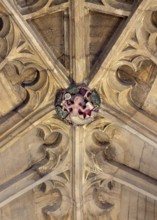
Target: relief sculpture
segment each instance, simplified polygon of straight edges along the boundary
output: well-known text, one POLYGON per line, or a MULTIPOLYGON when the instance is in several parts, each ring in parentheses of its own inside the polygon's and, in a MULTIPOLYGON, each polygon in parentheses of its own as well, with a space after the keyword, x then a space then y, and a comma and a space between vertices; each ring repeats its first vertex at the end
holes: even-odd
POLYGON ((65 90, 59 91, 56 96, 55 107, 56 105, 56 111, 58 115, 61 119, 64 119, 71 124, 78 125, 82 125, 91 121, 95 119, 94 118, 99 109, 100 103, 100 98, 96 90, 90 90, 84 85, 80 86, 72 85, 70 87, 65 90))
POLYGON ((0 220, 126 220, 156 220, 157 200, 157 170, 157 151, 156 147, 157 115, 157 0, 38 0, 0 0, 0 138, 0 182, 0 220))

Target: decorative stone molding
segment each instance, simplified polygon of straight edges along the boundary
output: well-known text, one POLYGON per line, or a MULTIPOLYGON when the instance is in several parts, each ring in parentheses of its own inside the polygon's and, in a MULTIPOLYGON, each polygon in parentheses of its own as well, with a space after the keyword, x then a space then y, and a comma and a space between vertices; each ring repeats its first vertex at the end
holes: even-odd
POLYGON ((85 215, 85 219, 98 219, 98 216, 103 216, 107 218, 114 219, 118 219, 118 216, 120 204, 119 198, 120 188, 114 189, 116 183, 108 178, 106 179, 101 178, 102 167, 105 165, 105 172, 114 173, 116 169, 109 165, 107 161, 114 160, 115 154, 115 150, 113 146, 111 146, 110 139, 106 131, 112 124, 108 121, 100 118, 87 126, 86 141, 86 154, 85 182, 84 189, 85 195, 84 193, 85 204, 84 209, 85 215), (100 155, 102 155, 104 159, 100 159, 100 155), (116 191, 117 195, 115 198, 115 192, 116 191))
POLYGON ((77 85, 71 85, 70 87, 64 90, 59 91, 56 95, 56 98, 55 103, 57 115, 62 119, 63 119, 67 122, 76 126, 77 125, 82 125, 90 122, 93 121, 95 116, 99 109, 100 103, 100 98, 96 90, 90 90, 84 85, 75 86, 77 85))
MULTIPOLYGON (((156 180, 157 176, 156 167, 156 135, 151 134, 155 132, 156 122, 151 126, 152 130, 148 132, 147 128, 143 123, 143 118, 156 117, 157 113, 156 108, 156 74, 157 66, 156 53, 157 23, 156 19, 157 1, 145 0, 136 3, 130 0, 126 1, 106 0, 92 2, 88 1, 84 2, 77 0, 71 2, 44 0, 12 0, 8 1, 2 0, 8 11, 2 9, 0 16, 0 40, 2 47, 0 51, 0 86, 4 87, 1 91, 0 98, 7 95, 5 108, 2 98, 0 113, 2 123, 1 134, 1 146, 0 155, 1 159, 5 158, 4 165, 7 157, 10 167, 17 163, 16 154, 9 157, 5 150, 16 146, 21 146, 24 139, 20 139, 24 133, 28 139, 30 130, 32 144, 28 142, 22 148, 26 149, 30 165, 23 168, 29 168, 30 174, 25 170, 10 182, 5 182, 1 189, 2 198, 0 202, 1 208, 9 204, 12 213, 12 203, 19 204, 21 200, 14 200, 29 192, 37 210, 33 211, 33 215, 47 219, 98 220, 102 219, 119 220, 123 211, 123 189, 130 190, 138 196, 129 198, 129 207, 134 207, 131 199, 137 199, 140 194, 145 198, 146 202, 142 203, 147 207, 147 197, 155 203, 157 197, 156 180), (87 71, 89 51, 89 30, 84 30, 89 18, 89 11, 123 17, 129 17, 125 24, 116 33, 124 28, 122 35, 114 36, 118 41, 113 45, 115 39, 111 40, 107 46, 111 48, 107 55, 104 50, 98 60, 100 69, 96 69, 96 73, 87 71), (45 42, 41 40, 31 23, 33 19, 53 14, 54 13, 62 13, 60 18, 67 17, 64 21, 64 41, 72 41, 71 45, 67 45, 66 49, 70 62, 69 73, 63 66, 45 42), (140 114, 143 131, 133 116, 137 113, 140 114), (79 86, 70 86, 71 77, 79 86), (136 129, 126 125, 132 120, 136 129), (100 99, 99 93, 103 102, 100 106, 100 99), (56 91, 59 91, 55 100, 56 91), (42 199, 41 206, 37 207, 42 199), (147 132, 146 137, 142 132, 147 132), (31 132, 35 127, 35 133, 31 132), (88 83, 88 87, 83 82, 88 83), (101 111, 98 112, 99 105, 101 111), (36 153, 36 157, 31 156, 36 153), (36 146, 34 151, 33 144, 36 146)), ((4 176, 9 166, 4 166, 4 176)), ((156 206, 151 205, 148 216, 152 214, 151 208, 156 206)), ((0 218, 5 218, 2 210, 0 214, 0 218)), ((122 215, 122 220, 128 219, 122 215)))
POLYGON ((153 98, 154 102, 154 106, 152 112, 150 109, 148 99, 152 99, 152 92, 156 87, 156 66, 157 62, 156 53, 156 41, 157 33, 155 13, 155 2, 154 5, 154 11, 150 5, 148 11, 141 13, 140 23, 136 23, 133 32, 129 38, 125 42, 121 52, 111 61, 110 65, 105 72, 105 75, 101 84, 98 90, 102 96, 102 100, 117 109, 128 114, 129 115, 133 115, 138 109, 142 110, 142 113, 150 117, 156 117, 156 113, 155 109, 156 103, 155 99, 153 98))
POLYGON ((42 161, 40 167, 37 169, 40 174, 45 175, 45 174, 50 172, 55 169, 56 171, 62 169, 64 170, 69 169, 69 160, 68 156, 69 152, 69 127, 62 122, 54 118, 50 119, 51 120, 46 121, 38 126, 38 130, 39 129, 44 140, 44 143, 43 148, 45 152, 45 159, 47 160, 42 161))
POLYGON ((39 10, 47 4, 48 0, 43 0, 45 1, 41 0, 28 0, 30 1, 21 0, 23 1, 19 0, 15 0, 15 2, 18 6, 19 7, 22 14, 27 14, 32 13, 39 10))
POLYGON ((46 121, 45 121, 38 126, 39 134, 44 140, 43 150, 45 151, 45 158, 34 167, 40 175, 45 176, 46 174, 53 173, 53 178, 42 184, 39 188, 43 193, 52 193, 52 203, 49 203, 42 208, 42 211, 46 217, 46 218, 51 219, 58 218, 62 219, 63 218, 71 217, 72 208, 71 193, 71 188, 70 184, 71 180, 71 164, 70 166, 71 161, 70 157, 71 153, 71 149, 69 137, 70 127, 63 122, 55 118, 52 118, 46 121))
POLYGON ((134 4, 129 4, 125 2, 121 2, 114 0, 101 0, 101 1, 105 7, 110 7, 115 9, 119 9, 127 11, 130 11, 132 9, 132 5, 134 4))
POLYGON ((71 199, 68 187, 66 185, 65 180, 64 182, 61 178, 58 180, 48 181, 39 186, 39 190, 40 190, 44 193, 52 193, 52 203, 42 208, 43 213, 51 219, 51 217, 59 218, 61 219, 65 217, 67 218, 68 216, 71 217, 71 208, 72 210, 71 203, 71 199))
POLYGON ((120 191, 120 185, 113 181, 108 179, 102 179, 97 180, 97 181, 91 178, 87 181, 90 182, 90 186, 86 192, 85 195, 85 219, 90 219, 94 220, 95 219, 99 219, 100 216, 104 218, 108 218, 114 220, 118 219, 119 212, 120 206, 120 201, 119 197, 120 191))

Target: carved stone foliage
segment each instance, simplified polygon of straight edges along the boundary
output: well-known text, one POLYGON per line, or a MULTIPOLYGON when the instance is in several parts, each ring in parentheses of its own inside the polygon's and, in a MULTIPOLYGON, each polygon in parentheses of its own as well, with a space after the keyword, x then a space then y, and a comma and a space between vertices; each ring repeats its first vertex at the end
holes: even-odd
POLYGON ((1 62, 3 58, 4 59, 9 52, 9 50, 12 44, 13 38, 13 37, 9 35, 10 30, 11 28, 11 24, 9 18, 4 12, 4 11, 1 10, 0 19, 0 35, 1 45, 0 52, 1 62))
MULTIPOLYGON (((71 202, 70 191, 68 183, 68 180, 63 179, 65 178, 57 177, 56 177, 52 179, 54 180, 49 180, 44 183, 40 185, 34 190, 36 195, 40 198, 39 199, 42 197, 49 197, 49 200, 48 198, 46 202, 44 198, 42 205, 41 203, 40 206, 40 208, 44 216, 44 219, 47 220, 56 219, 54 220, 61 219, 70 219, 71 215, 71 209, 72 211, 71 202)), ((38 203, 38 198, 35 199, 38 203)))
POLYGON ((27 103, 27 108, 30 108, 31 105, 31 110, 37 108, 42 102, 46 96, 49 89, 49 80, 46 72, 44 69, 37 65, 32 63, 26 63, 19 61, 21 60, 15 60, 17 61, 13 61, 9 62, 4 66, 3 71, 7 79, 12 85, 20 87, 21 91, 18 95, 23 96, 24 96, 24 98, 23 102, 26 106, 27 103), (36 100, 36 102, 33 101, 36 100))
MULTIPOLYGON (((86 219, 99 219, 98 215, 99 216, 103 216, 107 219, 119 219, 120 212, 122 212, 121 208, 121 187, 124 186, 130 187, 132 183, 131 168, 139 171, 142 173, 146 173, 146 170, 149 166, 149 174, 152 178, 154 174, 150 171, 154 169, 150 168, 154 163, 150 163, 150 158, 153 158, 153 154, 149 157, 146 152, 153 151, 155 155, 156 149, 145 140, 141 139, 138 135, 124 129, 123 126, 117 125, 112 123, 108 120, 103 118, 99 118, 86 127, 87 131, 86 135, 85 148, 85 154, 84 187, 84 208, 86 215, 86 219), (146 165, 144 168, 144 164, 146 165)), ((140 183, 137 176, 136 182, 137 180, 140 188, 140 183)))
POLYGON ((47 204, 43 204, 42 211, 46 219, 64 219, 66 216, 66 220, 71 214, 72 203, 71 200, 71 188, 70 184, 71 180, 71 169, 70 167, 71 161, 70 157, 71 151, 69 135, 70 128, 62 122, 57 119, 53 118, 43 122, 43 123, 38 126, 40 136, 43 136, 44 142, 43 149, 45 153, 45 158, 40 162, 33 167, 41 176, 45 176, 47 174, 52 173, 52 177, 47 182, 43 183, 39 188, 44 194, 48 194, 52 193, 52 203, 50 200, 47 204))
POLYGON ((126 112, 131 115, 135 113, 137 108, 143 111, 143 113, 149 114, 149 118, 150 117, 156 116, 155 105, 156 107, 156 99, 153 95, 156 87, 156 66, 157 62, 156 53, 156 43, 157 31, 155 23, 155 14, 156 12, 151 9, 149 12, 145 12, 141 19, 143 18, 143 22, 135 24, 135 30, 130 39, 125 42, 122 50, 115 58, 111 63, 105 75, 104 79, 102 83, 101 91, 104 97, 104 101, 108 103, 116 108, 126 112), (153 99, 153 103, 150 108, 150 103, 153 99))
POLYGON ((87 192, 86 190, 85 194, 85 199, 84 203, 85 205, 84 215, 84 219, 88 220, 92 220, 102 218, 110 219, 114 220, 118 219, 119 212, 120 206, 119 196, 120 192, 120 185, 117 183, 109 179, 100 179, 94 180, 94 176, 93 178, 89 177, 88 181, 89 187, 88 189, 86 185, 87 192))
POLYGON ((69 147, 69 126, 64 124, 65 123, 60 121, 57 119, 53 118, 46 121, 44 122, 37 127, 39 128, 44 141, 44 143, 43 148, 45 152, 45 159, 37 169, 40 174, 45 175, 45 174, 51 172, 49 171, 56 170, 53 172, 57 172, 60 173, 66 171, 70 168, 68 166, 70 161, 68 156, 70 152, 69 147))
MULTIPOLYGON (((156 50, 157 46, 157 1, 145 0, 141 1, 125 0, 91 0, 85 1, 43 0, 1 0, 8 9, 8 13, 1 7, 0 16, 0 102, 1 142, 0 157, 3 161, 1 173, 3 174, 0 187, 0 208, 11 202, 20 204, 14 200, 25 194, 29 194, 24 202, 26 205, 31 197, 32 219, 51 220, 119 220, 138 219, 137 215, 133 218, 130 213, 136 213, 126 208, 124 213, 125 203, 125 193, 132 194, 127 200, 130 208, 140 204, 138 198, 142 195, 143 206, 146 206, 149 213, 153 213, 155 219, 154 211, 149 211, 156 205, 157 195, 156 183, 157 173, 156 169, 157 161, 156 137, 143 126, 141 132, 137 122, 133 116, 138 112, 143 120, 143 116, 157 118, 157 100, 156 96, 157 86, 156 74, 157 68, 156 50), (81 120, 88 118, 100 106, 99 114, 90 120, 88 125, 74 120, 76 126, 72 127, 61 120, 71 113, 75 116, 81 115, 81 120), (135 121, 136 130, 126 125, 131 119, 135 121), (69 88, 70 82, 74 80, 80 86, 69 88), (151 208, 147 206, 147 198, 151 199, 151 208), (100 99, 96 91, 100 93, 103 103, 100 105, 100 99), (63 92, 54 100, 58 90, 63 92), (58 117, 55 111, 55 104, 58 109, 58 117), (65 117, 60 110, 66 110, 65 117), (86 85, 87 83, 90 89, 81 85, 86 85), (122 120, 119 119, 119 111, 121 115, 122 120), (128 120, 123 123, 125 116, 128 120), (104 111, 105 107, 110 111, 104 111), (147 132, 145 137, 143 132, 147 132), (124 29, 121 36, 120 33, 124 29)), ((18 215, 15 207, 8 218, 15 220, 18 215)), ((6 220, 5 214, 2 213, 2 219, 6 220)))
POLYGON ((111 146, 110 139, 108 135, 104 130, 111 126, 109 122, 102 120, 104 119, 99 119, 87 126, 88 131, 86 135, 86 157, 85 181, 84 191, 85 205, 84 207, 85 211, 85 219, 99 219, 99 216, 104 216, 107 220, 107 218, 115 220, 118 219, 118 215, 120 210, 120 202, 119 198, 120 190, 120 185, 108 177, 103 176, 103 168, 105 165, 105 173, 115 173, 116 169, 109 165, 107 161, 114 160, 115 156, 115 150, 113 146, 111 146))
POLYGON ((54 97, 54 91, 56 90, 57 86, 51 71, 47 69, 40 57, 36 52, 29 42, 10 16, 6 12, 1 6, 0 13, 0 21, 1 25, 0 34, 1 47, 0 52, 0 58, 1 62, 0 67, 0 77, 1 81, 0 85, 1 91, 0 97, 1 103, 0 115, 3 126, 2 132, 3 131, 8 129, 7 125, 9 121, 3 120, 4 115, 8 120, 14 121, 14 125, 15 127, 17 122, 22 121, 21 118, 32 114, 48 105, 52 104, 54 97), (19 115, 15 115, 15 111, 19 113, 19 115))
MULTIPOLYGON (((103 159, 106 164, 105 172, 107 172, 107 169, 109 169, 108 171, 109 173, 112 172, 112 168, 110 171, 110 164, 108 167, 108 162, 106 161, 114 160, 115 156, 115 150, 114 146, 111 145, 110 134, 108 134, 107 130, 110 128, 111 124, 111 123, 102 119, 99 119, 89 125, 86 139, 86 143, 87 163, 87 169, 89 166, 89 171, 96 174, 100 172, 102 163, 101 165, 102 157, 103 159)), ((87 177, 89 175, 88 173, 87 177)))
POLYGON ((89 131, 87 132, 86 143, 86 151, 88 156, 87 158, 89 169, 93 170, 93 173, 101 171, 105 171, 105 173, 112 173, 116 172, 119 165, 123 165, 131 168, 145 174, 147 173, 148 176, 155 178, 157 177, 157 173, 153 171, 156 163, 155 161, 156 153, 156 149, 155 145, 147 140, 143 140, 143 138, 139 136, 139 134, 134 132, 130 130, 127 130, 122 126, 114 124, 107 120, 103 119, 99 119, 91 123, 88 127, 89 131), (153 162, 152 164, 150 161, 150 157, 153 162), (149 168, 149 174, 146 172, 149 168), (138 149, 137 147, 138 144, 138 149))

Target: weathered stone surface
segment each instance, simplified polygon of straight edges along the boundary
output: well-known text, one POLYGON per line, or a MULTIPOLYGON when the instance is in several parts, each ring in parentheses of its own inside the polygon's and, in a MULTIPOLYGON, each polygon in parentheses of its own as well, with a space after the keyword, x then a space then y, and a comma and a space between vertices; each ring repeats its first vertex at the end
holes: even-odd
MULTIPOLYGON (((157 84, 156 80, 157 62, 157 0, 145 0, 141 1, 125 0, 74 0, 70 1, 58 0, 0 0, 0 7, 0 161, 0 220, 136 220, 157 220, 157 214, 157 116, 157 100, 156 96, 157 84), (74 83, 78 84, 81 88, 83 84, 87 84, 91 91, 98 91, 101 101, 99 113, 89 124, 77 126, 68 125, 58 117, 55 111, 55 102, 57 92, 67 88, 74 83)), ((71 90, 72 95, 76 98, 76 93, 71 90)), ((56 103, 61 103, 57 99, 56 103)))

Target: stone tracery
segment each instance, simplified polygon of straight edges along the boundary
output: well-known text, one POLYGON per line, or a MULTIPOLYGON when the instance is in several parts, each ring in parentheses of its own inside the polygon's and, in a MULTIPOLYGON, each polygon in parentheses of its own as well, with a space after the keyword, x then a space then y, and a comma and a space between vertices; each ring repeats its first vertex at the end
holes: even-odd
MULTIPOLYGON (((126 220, 121 208, 125 205, 124 192, 129 193, 131 189, 135 195, 131 199, 141 199, 141 195, 147 197, 141 201, 148 206, 148 200, 156 201, 156 187, 151 178, 156 179, 157 174, 154 168, 156 164, 155 158, 156 152, 156 138, 153 134, 156 130, 156 123, 152 121, 152 117, 156 118, 156 99, 154 95, 156 86, 156 15, 154 11, 157 6, 156 0, 152 2, 143 0, 132 6, 131 1, 98 1, 94 4, 90 1, 83 4, 79 1, 55 3, 51 1, 1 1, 8 11, 2 10, 2 29, 0 34, 3 47, 0 53, 2 61, 0 65, 2 73, 0 77, 6 80, 6 89, 19 88, 18 93, 13 91, 10 100, 13 100, 13 105, 8 104, 6 112, 1 111, 1 118, 3 127, 1 140, 2 150, 8 152, 5 148, 14 149, 17 142, 21 137, 20 147, 25 139, 25 135, 34 127, 38 129, 39 133, 35 140, 37 151, 40 155, 33 161, 32 157, 34 149, 33 143, 26 143, 26 155, 28 155, 29 167, 33 166, 28 177, 23 169, 19 174, 21 195, 25 194, 35 187, 40 186, 34 194, 34 199, 39 199, 43 219, 87 219, 100 220, 104 218, 126 220), (114 55, 109 58, 105 58, 96 74, 91 73, 91 77, 87 78, 85 61, 89 50, 83 51, 83 43, 86 38, 84 31, 79 39, 78 31, 83 27, 81 18, 89 15, 87 10, 94 10, 105 13, 107 12, 119 16, 129 16, 133 8, 137 8, 138 19, 135 11, 128 21, 128 31, 126 26, 126 36, 120 36, 123 42, 112 49, 114 55), (46 13, 54 13, 64 10, 64 35, 66 43, 68 34, 67 21, 74 22, 75 26, 70 32, 73 44, 69 47, 71 51, 68 55, 69 48, 65 48, 65 55, 70 57, 72 64, 71 70, 66 70, 56 58, 53 53, 41 39, 31 25, 31 20, 46 13), (63 110, 76 116, 79 110, 82 120, 78 122, 70 118, 75 124, 84 124, 84 120, 89 119, 89 125, 74 128, 57 119, 54 108, 62 106, 63 110), (56 91, 68 88, 71 76, 78 84, 88 78, 89 89, 83 86, 75 87, 77 91, 73 93, 67 91, 62 93, 60 102, 53 105, 56 91), (90 117, 100 104, 100 100, 94 88, 101 94, 102 103, 98 114, 94 121, 90 117), (56 197, 56 201, 50 199, 48 204, 41 205, 40 198, 46 198, 47 192, 56 197), (127 126, 121 119, 127 117, 127 123, 133 120, 134 126, 127 126), (81 7, 74 14, 74 9, 79 2, 81 7), (110 106, 108 115, 104 107, 110 106), (25 185, 23 181, 23 172, 26 176, 25 185), (72 11, 68 18, 67 9, 72 11), (140 120, 144 121, 141 129, 140 120), (75 102, 67 105, 69 100, 75 102), (76 45, 78 40, 80 50, 76 45), (8 120, 3 120, 3 115, 8 120), (8 128, 12 122, 13 126, 8 128), (33 184, 30 184, 30 177, 33 184), (133 117, 136 113, 138 117, 133 117), (144 125, 146 120, 148 124, 144 125)), ((9 201, 16 202, 15 198, 19 197, 18 191, 15 190, 2 194, 0 204, 2 208, 9 201)), ((11 182, 11 187, 7 190, 12 190, 13 186, 11 182)), ((57 17, 55 22, 61 22, 57 17)), ((21 161, 17 158, 19 165, 21 161)), ((60 44, 57 49, 61 49, 60 44)), ((101 54, 102 58, 106 54, 101 54)))

